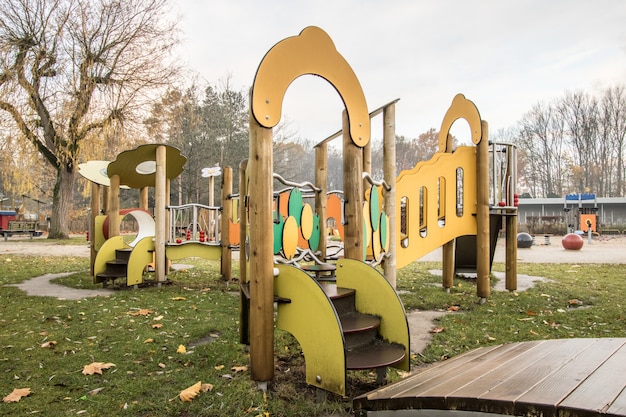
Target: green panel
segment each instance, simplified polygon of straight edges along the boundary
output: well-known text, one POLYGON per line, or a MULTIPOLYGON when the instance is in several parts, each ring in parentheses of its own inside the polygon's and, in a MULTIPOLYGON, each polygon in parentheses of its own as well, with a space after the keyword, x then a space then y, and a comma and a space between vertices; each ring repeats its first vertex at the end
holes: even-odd
POLYGON ((389 227, 389 219, 384 211, 380 214, 380 240, 382 248, 387 254, 389 251, 390 240, 388 231, 389 227))
POLYGON ((277 265, 280 274, 275 278, 274 289, 275 296, 291 300, 291 303, 278 303, 276 323, 277 327, 290 333, 297 339, 302 349, 306 362, 306 380, 308 384, 344 396, 345 392, 346 367, 343 336, 336 311, 320 285, 300 269, 289 265, 277 265))
POLYGON ((147 264, 153 263, 154 243, 153 237, 145 237, 136 243, 130 255, 127 267, 127 286, 130 286, 140 284, 143 280, 143 273, 147 264))
POLYGON ((394 289, 381 273, 364 262, 348 259, 341 259, 337 261, 336 277, 338 286, 356 290, 356 308, 359 312, 374 315, 381 317, 380 333, 384 340, 403 345, 405 349, 405 359, 394 367, 407 371, 409 370, 409 351, 410 341, 408 324, 403 304, 394 289))
POLYGON ((170 260, 178 260, 190 257, 200 257, 209 260, 217 260, 221 258, 221 253, 222 251, 221 244, 212 244, 196 242, 184 242, 181 244, 170 244, 166 246, 166 257, 170 260))
POLYGON ((299 188, 295 188, 291 190, 289 195, 288 206, 288 215, 294 217, 296 221, 298 227, 300 227, 301 221, 301 216, 303 205, 302 194, 299 188))
POLYGON ((376 186, 371 187, 369 204, 370 208, 370 218, 368 219, 371 223, 371 225, 373 232, 377 232, 379 225, 379 217, 380 213, 379 198, 378 190, 376 186))
POLYGON ((281 214, 278 214, 278 223, 274 222, 273 225, 273 251, 274 255, 278 255, 282 248, 283 231, 284 223, 284 219, 281 214))
POLYGON ((313 230, 310 238, 308 242, 311 250, 316 251, 318 250, 321 239, 321 233, 319 215, 315 214, 313 217, 313 230))

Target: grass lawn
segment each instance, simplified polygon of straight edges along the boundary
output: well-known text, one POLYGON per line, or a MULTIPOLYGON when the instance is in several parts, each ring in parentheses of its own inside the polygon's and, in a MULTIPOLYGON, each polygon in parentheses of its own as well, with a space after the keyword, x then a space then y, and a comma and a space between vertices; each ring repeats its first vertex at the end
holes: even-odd
MULTIPOLYGON (((0 404, 0 415, 23 416, 39 414, 57 416, 309 416, 350 415, 351 397, 374 388, 375 376, 364 373, 349 373, 347 399, 330 395, 326 402, 315 402, 315 391, 304 384, 304 362, 297 343, 288 333, 276 332, 276 375, 266 396, 258 390, 247 369, 249 359, 245 347, 238 342, 239 301, 237 283, 220 282, 217 262, 189 260, 195 267, 171 274, 172 285, 118 291, 112 296, 70 301, 44 297, 29 297, 15 287, 5 286, 48 273, 77 271, 56 281, 76 288, 93 288, 86 258, 0 255, 0 396, 4 397, 17 388, 30 388, 31 394, 17 402, 0 404), (179 393, 200 381, 208 386, 188 403, 180 400, 179 393), (100 374, 84 375, 84 367, 95 362, 109 364, 100 374)), ((440 320, 431 344, 423 353, 412 358, 413 366, 448 358, 473 348, 492 344, 548 338, 583 337, 626 337, 625 315, 622 307, 626 286, 626 268, 622 265, 555 265, 519 264, 519 273, 542 276, 551 280, 523 293, 493 292, 486 304, 478 305, 474 283, 458 279, 449 295, 442 291, 439 278, 428 273, 429 269, 441 267, 436 263, 417 262, 398 272, 398 286, 407 309, 431 309, 452 311, 440 320)), ((401 378, 394 369, 387 374, 392 381, 401 378)), ((503 270, 504 266, 496 264, 493 269, 503 270)))

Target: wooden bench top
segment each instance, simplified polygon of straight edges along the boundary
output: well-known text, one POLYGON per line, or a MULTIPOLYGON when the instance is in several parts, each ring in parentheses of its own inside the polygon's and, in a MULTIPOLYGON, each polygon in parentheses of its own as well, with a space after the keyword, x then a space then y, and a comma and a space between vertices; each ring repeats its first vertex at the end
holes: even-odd
POLYGON ((605 338, 589 339, 577 338, 514 343, 476 349, 416 372, 403 380, 355 398, 352 404, 358 416, 374 417, 390 415, 381 410, 417 410, 422 409, 471 411, 520 416, 533 415, 568 417, 573 416, 626 416, 626 338, 605 338))

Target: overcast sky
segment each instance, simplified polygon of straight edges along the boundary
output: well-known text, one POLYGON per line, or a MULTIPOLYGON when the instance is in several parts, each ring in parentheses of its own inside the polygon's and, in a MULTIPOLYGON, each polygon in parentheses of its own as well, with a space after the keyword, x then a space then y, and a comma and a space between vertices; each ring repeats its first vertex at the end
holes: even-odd
MULTIPOLYGON (((352 67, 360 80, 370 111, 399 97, 396 109, 396 133, 413 139, 430 128, 439 129, 444 114, 456 93, 462 93, 476 104, 483 119, 489 122, 491 132, 514 126, 533 105, 562 97, 566 91, 584 91, 595 94, 607 87, 626 83, 626 0, 320 0, 177 0, 174 7, 179 16, 183 39, 179 53, 185 65, 214 86, 229 76, 234 90, 249 89, 262 57, 272 46, 284 38, 297 35, 307 26, 318 26, 329 34, 338 50, 352 67)), ((296 80, 288 90, 282 110, 299 136, 317 142, 340 129, 342 104, 338 94, 322 79, 306 75, 296 80)), ((382 137, 382 121, 380 116, 372 121, 372 137, 382 137)), ((465 128, 456 126, 452 133, 462 137, 465 128)))

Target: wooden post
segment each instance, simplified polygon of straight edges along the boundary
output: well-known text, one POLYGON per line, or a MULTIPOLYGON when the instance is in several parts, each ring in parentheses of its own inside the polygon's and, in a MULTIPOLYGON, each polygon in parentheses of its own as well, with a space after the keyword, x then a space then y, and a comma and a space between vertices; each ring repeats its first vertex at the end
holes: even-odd
MULTIPOLYGON (((443 245, 442 250, 442 285, 444 289, 448 290, 454 285, 454 266, 455 256, 454 252, 455 248, 455 241, 453 240, 443 245)), ((452 151, 452 135, 447 133, 445 149, 440 149, 440 151, 451 153, 452 151)))
POLYGON ((248 194, 247 186, 246 173, 248 161, 244 160, 240 163, 239 170, 239 196, 240 200, 238 206, 239 210, 240 240, 239 261, 240 267, 240 283, 245 285, 248 281, 247 276, 247 250, 246 246, 247 232, 247 192, 248 194))
POLYGON ((482 136, 480 141, 477 145, 476 199, 477 233, 477 296, 484 300, 490 296, 490 241, 489 232, 490 228, 489 207, 489 155, 488 132, 488 125, 486 121, 481 121, 482 127, 482 136))
POLYGON ((158 283, 164 282, 166 278, 165 252, 166 232, 166 206, 167 202, 166 197, 167 190, 166 183, 166 146, 158 146, 156 149, 156 162, 155 185, 155 278, 158 283))
POLYGON ((90 252, 90 268, 91 274, 93 277, 95 260, 97 253, 95 246, 96 236, 95 227, 96 217, 100 214, 101 206, 100 201, 100 197, 102 186, 95 182, 91 182, 91 208, 89 228, 90 252))
POLYGON ((232 168, 228 166, 223 168, 222 199, 222 210, 220 222, 221 236, 221 246, 222 250, 221 263, 221 273, 223 281, 229 281, 231 278, 231 271, 232 263, 230 246, 229 225, 229 220, 232 210, 232 200, 230 197, 232 193, 232 168))
POLYGON ((389 240, 389 249, 387 255, 384 259, 383 267, 385 277, 395 289, 396 287, 396 231, 395 227, 396 207, 395 203, 396 197, 396 189, 395 185, 396 179, 396 162, 395 129, 395 102, 387 106, 383 110, 383 121, 384 125, 383 130, 383 159, 384 181, 391 187, 391 191, 385 191, 385 212, 389 219, 389 230, 387 231, 389 240))
POLYGON ((148 210, 149 191, 149 187, 142 187, 140 191, 140 197, 139 208, 143 209, 144 210, 148 210))
POLYGON ((109 220, 109 228, 108 233, 109 239, 120 234, 119 230, 120 224, 120 216, 119 212, 120 208, 119 200, 120 180, 120 176, 116 174, 110 178, 109 203, 109 209, 107 213, 109 220))
POLYGON ((517 217, 516 212, 510 212, 506 217, 506 254, 505 285, 507 290, 514 292, 517 288, 517 217))
POLYGON ((326 213, 327 191, 328 162, 327 147, 327 143, 323 143, 315 148, 315 165, 316 169, 315 174, 315 185, 321 189, 321 192, 315 194, 315 207, 316 213, 319 217, 320 221, 320 246, 318 250, 321 252, 321 259, 325 260, 327 253, 326 213))
POLYGON ((274 286, 273 267, 273 221, 272 216, 273 174, 272 129, 261 127, 250 113, 249 183, 249 220, 250 224, 249 241, 250 251, 249 255, 250 307, 250 349, 251 375, 252 379, 258 382, 266 382, 272 379, 274 374, 274 315, 273 290, 274 286))
POLYGON ((342 121, 343 141, 343 165, 344 187, 344 210, 345 216, 344 239, 344 257, 349 259, 364 260, 363 226, 363 183, 362 179, 363 165, 363 153, 361 148, 354 144, 350 136, 347 112, 344 109, 342 121))

